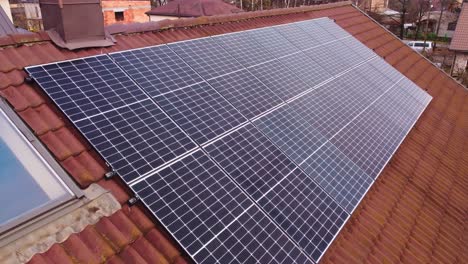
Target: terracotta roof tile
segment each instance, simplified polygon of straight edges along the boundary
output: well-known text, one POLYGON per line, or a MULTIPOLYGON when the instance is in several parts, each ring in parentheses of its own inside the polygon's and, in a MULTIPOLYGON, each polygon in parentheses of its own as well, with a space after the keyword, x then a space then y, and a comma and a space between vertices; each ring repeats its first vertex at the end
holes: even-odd
POLYGON ((405 263, 426 262, 467 262, 468 242, 468 232, 466 225, 468 206, 468 140, 468 93, 461 86, 399 41, 392 35, 351 6, 338 6, 344 4, 332 4, 325 6, 310 8, 288 9, 215 17, 205 20, 191 19, 168 22, 164 25, 171 28, 158 31, 116 36, 118 44, 109 48, 84 49, 74 52, 58 48, 52 44, 44 34, 37 34, 28 41, 42 41, 28 45, 21 45, 27 38, 0 38, 0 45, 19 45, 15 47, 0 48, 0 95, 8 100, 18 113, 40 138, 80 186, 84 188, 95 181, 111 192, 123 206, 121 210, 109 217, 102 218, 99 222, 72 236, 63 243, 55 245, 45 252, 34 256, 30 263, 71 263, 79 260, 87 262, 132 263, 154 263, 154 258, 173 263, 186 263, 180 250, 141 205, 129 207, 125 204, 131 193, 117 177, 108 180, 102 179, 108 169, 102 159, 89 146, 37 86, 24 83, 24 66, 76 58, 97 54, 189 39, 326 16, 333 18, 340 25, 430 93, 434 98, 415 126, 354 213, 323 258, 324 263, 401 262, 405 263))
POLYGON ((453 50, 464 51, 464 52, 468 51, 468 4, 464 3, 462 6, 462 9, 458 19, 455 31, 450 44, 449 48, 453 50))

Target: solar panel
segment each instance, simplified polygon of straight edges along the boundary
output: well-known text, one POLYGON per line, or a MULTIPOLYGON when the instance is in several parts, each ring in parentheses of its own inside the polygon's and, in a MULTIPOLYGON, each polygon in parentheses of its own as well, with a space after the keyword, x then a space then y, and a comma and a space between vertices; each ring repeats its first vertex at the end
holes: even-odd
POLYGON ((140 176, 145 174, 180 155, 194 148, 195 144, 150 100, 146 100, 141 102, 119 108, 75 122, 75 124, 92 144, 106 160, 119 174, 124 180, 128 182, 133 180, 140 176))
POLYGON ((162 45, 153 47, 110 54, 111 58, 141 87, 151 96, 156 96, 200 82, 204 80, 181 59, 165 45, 162 45))
POLYGON ((248 31, 249 35, 253 38, 265 48, 272 54, 278 57, 280 57, 297 52, 300 50, 296 47, 289 41, 279 33, 279 32, 272 28, 263 28, 258 30, 248 31))
POLYGON ((136 193, 161 223, 197 263, 307 263, 318 261, 421 114, 431 99, 429 95, 333 22, 326 18, 237 33, 204 38, 88 58, 26 68, 29 73, 112 167, 136 193))
MULTIPOLYGON (((302 79, 298 78, 298 72, 294 72, 294 69, 289 68, 278 60, 277 59, 258 65, 249 68, 250 72, 270 89, 278 96, 283 100, 287 100, 309 89, 309 85, 305 83, 302 79)), ((307 67, 299 69, 302 71, 306 71, 311 69, 311 67, 307 67)), ((309 76, 314 75, 313 72, 308 71, 307 73, 302 73, 309 76)), ((313 80, 315 82, 321 80, 318 78, 313 80)), ((284 58, 285 60, 290 56, 284 58)))
POLYGON ((205 82, 203 82, 189 87, 172 92, 161 96, 155 97, 155 100, 168 115, 200 145, 247 121, 231 104, 205 82))
POLYGON ((321 44, 314 38, 310 35, 305 33, 301 28, 294 24, 284 24, 286 25, 282 25, 275 27, 275 31, 276 30, 287 39, 295 46, 299 49, 302 50, 310 48, 314 46, 317 46, 321 44))
POLYGON ((254 121, 255 126, 259 128, 269 139, 297 164, 300 164, 316 151, 320 146, 326 142, 325 138, 304 119, 289 106, 285 105, 254 121))
POLYGON ((250 119, 268 110, 281 103, 281 99, 272 91, 246 70, 242 70, 213 79, 208 82, 246 117, 250 119))
POLYGON ((350 214, 358 204, 374 180, 336 148, 333 144, 326 142, 323 146, 315 152, 306 160, 300 164, 301 168, 313 179, 350 214))
POLYGON ((205 80, 219 76, 242 68, 242 65, 235 60, 227 51, 210 38, 203 38, 200 39, 170 44, 168 46, 180 56, 187 64, 201 75, 205 80))
POLYGON ((131 186, 147 206, 170 232, 193 259, 199 263, 311 263, 296 245, 256 206, 203 152, 199 150, 166 168, 131 186))
POLYGON ((365 60, 367 60, 373 58, 377 56, 377 54, 375 53, 366 46, 360 42, 353 38, 344 38, 339 41, 363 58, 365 60))
POLYGON ((147 95, 116 65, 112 61, 107 55, 99 56, 27 68, 27 71, 30 75, 44 90, 50 97, 72 121, 76 121, 120 107, 147 99, 147 95))
POLYGON ((264 136, 253 125, 247 125, 205 147, 210 156, 258 203, 290 237, 304 249, 307 254, 317 261, 346 219, 349 215, 341 208, 307 176, 264 136))
MULTIPOLYGON (((300 79, 309 84, 309 87, 312 87, 332 77, 332 75, 328 72, 320 65, 305 55, 301 52, 285 57, 279 59, 284 65, 292 71, 297 74, 300 79)), ((281 75, 277 78, 282 77, 281 75)))
POLYGON ((317 20, 305 20, 307 21, 303 21, 295 23, 295 24, 310 36, 317 40, 320 44, 325 44, 332 41, 336 41, 336 37, 330 34, 324 29, 317 24, 317 20))
POLYGON ((275 57, 266 49, 252 38, 248 32, 241 32, 237 33, 217 36, 213 37, 214 40, 222 46, 245 67, 256 65, 268 61, 273 60, 275 57))
POLYGON ((335 37, 337 38, 341 38, 350 37, 351 35, 346 31, 337 25, 332 19, 326 18, 321 18, 323 19, 319 19, 315 20, 316 24, 323 28, 324 29, 329 33, 335 37))

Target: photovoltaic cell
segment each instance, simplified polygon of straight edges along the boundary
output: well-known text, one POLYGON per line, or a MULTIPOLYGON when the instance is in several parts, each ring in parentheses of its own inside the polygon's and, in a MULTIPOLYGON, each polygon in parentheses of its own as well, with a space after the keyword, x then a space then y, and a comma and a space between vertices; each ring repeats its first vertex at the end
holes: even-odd
POLYGON ((266 61, 273 60, 275 57, 266 49, 252 38, 248 32, 241 32, 232 34, 217 36, 213 37, 214 40, 222 46, 245 67, 247 67, 261 63, 266 61))
POLYGON ((297 243, 304 249, 307 254, 317 261, 348 216, 346 212, 342 209, 306 175, 272 144, 255 127, 248 125, 212 144, 205 148, 214 159, 269 215, 297 243))
POLYGON ((324 18, 320 19, 314 20, 316 21, 314 22, 324 29, 330 34, 334 36, 336 38, 341 38, 350 37, 351 35, 346 31, 340 27, 332 20, 328 18, 324 18))
POLYGON ((365 60, 367 60, 373 58, 377 56, 373 51, 363 44, 355 39, 356 38, 344 38, 339 41, 340 42, 344 44, 344 45, 360 56, 365 60))
POLYGON ((320 46, 307 50, 303 52, 327 72, 332 75, 336 75, 350 68, 350 65, 348 65, 348 62, 344 62, 340 56, 338 51, 330 49, 326 46, 320 46))
POLYGON ((289 41, 279 33, 279 32, 272 28, 264 28, 248 32, 251 37, 252 37, 272 54, 279 57, 294 53, 300 50, 296 47, 289 41))
POLYGON ((139 196, 161 222, 198 263, 311 263, 307 258, 270 219, 266 217, 242 191, 200 150, 157 173, 131 186, 139 196))
POLYGON ((219 45, 212 38, 205 38, 171 44, 167 45, 180 56, 186 63, 201 75, 204 79, 208 79, 234 71, 242 68, 242 65, 235 60, 224 48, 219 45))
POLYGON ((384 75, 388 78, 394 83, 399 82, 403 75, 393 67, 381 58, 379 57, 375 59, 370 61, 369 60, 369 64, 373 66, 384 75))
POLYGON ((275 27, 275 31, 276 30, 287 39, 295 46, 299 49, 302 50, 317 46, 321 44, 314 38, 310 35, 305 33, 301 28, 294 24, 285 24, 287 25, 283 25, 275 27))
POLYGON ((75 124, 92 144, 113 168, 124 180, 128 182, 135 179, 140 176, 145 174, 178 156, 183 154, 195 147, 195 144, 149 99, 144 101, 126 106, 98 115, 75 122, 75 124))
POLYGON ((165 45, 110 54, 111 58, 120 66, 121 66, 130 77, 152 97, 165 93, 203 81, 204 80, 171 50, 165 45))
POLYGON ((213 79, 208 82, 229 101, 246 117, 250 119, 281 103, 281 99, 272 91, 246 70, 242 70, 213 79))
MULTIPOLYGON (((279 97, 284 100, 287 100, 307 90, 310 86, 303 81, 291 70, 285 65, 276 59, 271 61, 255 66, 249 68, 248 70, 279 97)), ((300 69, 304 71, 307 71, 307 69, 300 69)), ((308 74, 310 75, 310 71, 308 74)))
POLYGON ((232 128, 242 123, 247 121, 231 104, 206 83, 203 82, 198 84, 163 95, 155 97, 156 102, 168 113, 171 118, 195 140, 198 144, 202 144, 218 136, 232 128))
POLYGON ((348 217, 348 214, 320 188, 316 184, 313 180, 297 168, 279 184, 273 187, 274 188, 258 201, 260 205, 287 234, 316 262, 318 261, 348 217))
POLYGON ((287 105, 279 108, 255 121, 254 122, 255 126, 261 130, 268 138, 297 164, 300 164, 316 151, 320 146, 326 142, 325 138, 297 113, 287 105))
POLYGON ((297 167, 257 129, 252 124, 243 127, 205 147, 206 150, 213 159, 250 195, 256 200, 269 190, 276 184, 283 179, 283 177, 297 167))
POLYGON ((310 36, 317 40, 320 44, 324 44, 332 41, 336 41, 336 37, 330 34, 324 29, 317 24, 316 20, 305 20, 307 21, 303 21, 295 23, 295 24, 310 36))
POLYGON ((309 84, 309 87, 312 87, 332 77, 332 75, 328 72, 320 65, 301 52, 285 57, 279 59, 283 64, 293 72, 297 74, 300 79, 309 84))
POLYGON ((373 179, 362 170, 342 153, 332 144, 327 142, 299 166, 315 181, 349 213, 353 211, 373 181, 373 179))
POLYGON ((106 55, 99 56, 45 65, 41 66, 29 67, 26 70, 68 117, 73 121, 75 121, 105 112, 120 107, 143 100, 148 98, 140 88, 106 55))
POLYGON ((403 90, 410 95, 417 101, 421 104, 425 106, 426 105, 431 101, 431 96, 429 95, 410 80, 408 78, 404 77, 398 82, 398 86, 403 90))

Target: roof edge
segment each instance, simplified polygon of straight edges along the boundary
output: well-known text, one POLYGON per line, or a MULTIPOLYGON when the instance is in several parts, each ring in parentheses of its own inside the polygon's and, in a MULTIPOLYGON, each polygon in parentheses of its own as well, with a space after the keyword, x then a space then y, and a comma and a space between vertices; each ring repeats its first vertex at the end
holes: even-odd
MULTIPOLYGON (((192 27, 204 25, 227 23, 264 17, 278 16, 305 12, 336 8, 339 7, 352 5, 352 1, 344 1, 334 3, 315 5, 302 7, 286 8, 273 9, 261 11, 245 12, 224 15, 210 16, 206 16, 194 18, 183 18, 175 20, 164 20, 157 22, 135 23, 120 26, 108 27, 110 33, 114 35, 123 34, 131 34, 163 30, 177 28, 192 27)), ((26 44, 48 41, 52 41, 51 40, 47 33, 43 31, 31 34, 13 34, 2 37, 0 37, 0 48, 11 46, 18 46, 26 44)))

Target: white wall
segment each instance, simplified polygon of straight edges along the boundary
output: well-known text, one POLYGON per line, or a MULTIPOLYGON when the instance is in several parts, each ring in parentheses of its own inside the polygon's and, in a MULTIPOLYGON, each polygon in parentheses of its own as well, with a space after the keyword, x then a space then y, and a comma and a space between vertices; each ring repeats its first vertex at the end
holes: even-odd
POLYGON ((12 17, 9 1, 7 0, 0 0, 0 5, 3 9, 11 21, 13 22, 12 17))

